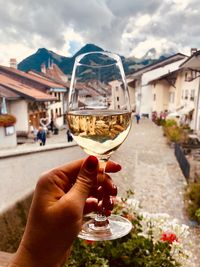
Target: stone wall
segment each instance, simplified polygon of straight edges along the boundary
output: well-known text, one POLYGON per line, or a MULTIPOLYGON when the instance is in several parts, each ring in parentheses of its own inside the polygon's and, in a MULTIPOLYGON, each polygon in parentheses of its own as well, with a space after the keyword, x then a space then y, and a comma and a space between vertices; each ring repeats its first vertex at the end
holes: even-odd
POLYGON ((19 202, 16 203, 2 214, 0 214, 0 251, 15 252, 18 247, 20 241, 26 224, 28 212, 30 207, 30 205, 32 198, 32 194, 31 194, 19 202))

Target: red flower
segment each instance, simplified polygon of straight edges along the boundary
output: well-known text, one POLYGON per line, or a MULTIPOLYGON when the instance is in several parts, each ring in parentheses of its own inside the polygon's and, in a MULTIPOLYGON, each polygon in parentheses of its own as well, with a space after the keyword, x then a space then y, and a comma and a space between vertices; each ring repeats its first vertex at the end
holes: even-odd
POLYGON ((175 241, 178 242, 178 238, 177 237, 173 232, 167 231, 163 233, 162 232, 161 240, 165 242, 167 242, 171 244, 175 241))
POLYGON ((84 240, 85 243, 91 245, 95 243, 95 241, 89 240, 84 240))

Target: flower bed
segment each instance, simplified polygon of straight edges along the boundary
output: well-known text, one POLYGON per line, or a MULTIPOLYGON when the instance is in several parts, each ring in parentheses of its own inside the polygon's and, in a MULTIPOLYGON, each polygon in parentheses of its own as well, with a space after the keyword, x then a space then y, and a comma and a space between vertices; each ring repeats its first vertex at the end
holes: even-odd
POLYGON ((117 199, 117 203, 115 208, 114 213, 119 214, 131 220, 133 227, 132 231, 126 236, 117 240, 109 241, 94 242, 77 239, 73 245, 71 257, 65 265, 65 267, 69 267, 73 266, 80 267, 133 267, 131 266, 138 267, 165 267, 182 266, 183 262, 188 261, 188 253, 184 248, 184 240, 186 240, 189 233, 188 230, 188 226, 179 224, 167 214, 152 214, 143 212, 136 200, 127 198, 123 199, 117 199))
POLYGON ((0 126, 2 127, 6 127, 13 126, 16 122, 16 117, 10 114, 0 114, 0 126))

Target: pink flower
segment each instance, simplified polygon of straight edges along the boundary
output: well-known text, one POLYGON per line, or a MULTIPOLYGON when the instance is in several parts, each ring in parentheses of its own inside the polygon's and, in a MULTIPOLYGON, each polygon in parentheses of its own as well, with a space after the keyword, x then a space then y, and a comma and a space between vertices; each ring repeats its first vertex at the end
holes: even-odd
POLYGON ((173 232, 167 231, 163 233, 162 234, 161 239, 163 242, 167 242, 171 244, 175 241, 178 242, 178 238, 177 237, 173 232))

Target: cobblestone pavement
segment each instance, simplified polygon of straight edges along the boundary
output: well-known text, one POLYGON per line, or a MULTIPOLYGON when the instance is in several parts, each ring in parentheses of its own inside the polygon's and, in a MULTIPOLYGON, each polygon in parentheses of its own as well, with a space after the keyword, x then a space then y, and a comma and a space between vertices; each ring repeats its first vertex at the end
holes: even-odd
MULTIPOLYGON (((183 197, 186 181, 181 171, 174 155, 174 150, 168 146, 162 132, 162 128, 157 126, 147 119, 142 119, 139 125, 134 123, 131 131, 127 139, 124 143, 111 158, 121 164, 123 168, 121 173, 113 175, 113 177, 118 185, 120 195, 127 191, 127 189, 132 189, 134 192, 134 197, 138 200, 145 211, 156 213, 167 213, 171 216, 178 219, 182 223, 191 225, 185 214, 183 197)), ((186 267, 200 267, 200 229, 190 226, 190 233, 188 241, 191 241, 192 245, 188 245, 188 249, 192 252, 191 263, 186 267)))

